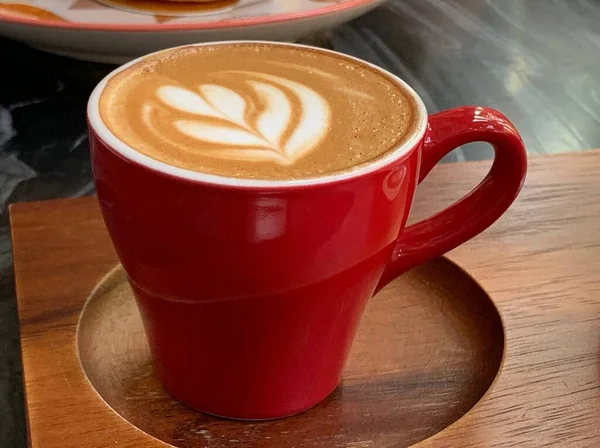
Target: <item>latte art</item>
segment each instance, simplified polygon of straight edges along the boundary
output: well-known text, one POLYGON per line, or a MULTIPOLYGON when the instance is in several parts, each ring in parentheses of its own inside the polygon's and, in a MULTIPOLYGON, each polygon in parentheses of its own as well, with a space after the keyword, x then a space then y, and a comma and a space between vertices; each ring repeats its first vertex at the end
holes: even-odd
POLYGON ((103 122, 118 139, 144 155, 173 166, 214 175, 252 179, 305 179, 348 170, 378 160, 416 131, 416 111, 409 94, 389 76, 358 61, 335 54, 315 49, 265 43, 234 43, 184 47, 152 55, 120 71, 109 80, 100 96, 99 111, 103 122))
MULTIPOLYGON (((265 73, 240 71, 226 74, 244 79, 244 83, 254 92, 255 96, 243 95, 227 87, 216 84, 200 84, 196 92, 171 84, 157 88, 156 96, 163 104, 173 109, 173 119, 166 125, 205 144, 212 144, 211 149, 204 146, 189 149, 211 157, 250 161, 268 161, 288 166, 315 148, 327 133, 330 123, 330 108, 324 98, 311 88, 300 83, 265 73), (177 112, 196 115, 193 119, 183 118, 177 112)), ((155 104, 150 100, 143 106, 143 120, 150 132, 167 141, 168 136, 160 134, 160 126, 152 120, 155 104)))

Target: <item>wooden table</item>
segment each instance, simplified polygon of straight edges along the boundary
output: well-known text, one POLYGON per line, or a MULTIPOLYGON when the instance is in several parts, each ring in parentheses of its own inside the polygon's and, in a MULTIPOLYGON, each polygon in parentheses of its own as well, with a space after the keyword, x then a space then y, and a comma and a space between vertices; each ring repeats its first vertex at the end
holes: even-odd
MULTIPOLYGON (((600 445, 600 150, 531 159, 527 183, 519 199, 506 215, 486 232, 449 254, 449 258, 468 271, 489 294, 503 319, 505 336, 504 366, 489 392, 467 414, 443 430, 417 444, 418 448, 449 447, 595 447, 600 445)), ((93 395, 76 365, 61 372, 61 357, 73 344, 72 336, 86 295, 116 260, 101 222, 95 198, 13 205, 11 218, 27 398, 32 448, 124 446, 129 447, 169 446, 143 433, 96 404, 99 412, 82 415, 82 409, 99 397, 93 395), (48 416, 72 416, 72 426, 55 424, 48 416), (87 430, 81 434, 78 422, 86 422, 87 430)), ((474 162, 437 167, 419 189, 412 219, 427 216, 463 194, 483 177, 489 162, 474 162)), ((314 446, 376 447, 399 446, 406 440, 402 423, 389 422, 380 438, 339 444, 333 439, 325 442, 315 437, 314 446)), ((233 440, 228 446, 272 446, 240 439, 233 440)), ((368 420, 357 417, 350 421, 349 432, 368 420)), ((283 420, 282 424, 301 434, 303 429, 283 420)), ((483 315, 484 325, 493 325, 489 313, 483 315)), ((207 440, 205 447, 226 445, 207 440)), ((292 439, 285 447, 301 446, 292 439)))

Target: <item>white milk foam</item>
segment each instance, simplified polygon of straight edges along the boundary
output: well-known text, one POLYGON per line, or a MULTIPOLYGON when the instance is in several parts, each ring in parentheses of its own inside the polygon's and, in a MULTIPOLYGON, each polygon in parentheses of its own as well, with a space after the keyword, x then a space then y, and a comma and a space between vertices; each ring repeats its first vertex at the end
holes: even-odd
POLYGON ((268 180, 292 180, 318 178, 372 164, 385 157, 417 131, 418 114, 410 94, 398 80, 358 60, 350 60, 345 56, 313 48, 279 44, 243 43, 184 47, 155 54, 120 71, 107 81, 100 96, 99 107, 102 120, 118 139, 139 153, 175 168, 230 178, 268 180))
MULTIPOLYGON (((235 77, 237 82, 243 82, 255 93, 252 97, 218 84, 199 84, 196 91, 173 84, 165 84, 157 88, 156 97, 173 111, 172 125, 178 132, 207 144, 218 145, 220 150, 196 148, 198 152, 217 158, 250 161, 274 162, 283 165, 290 165, 316 148, 327 134, 331 124, 331 107, 319 93, 302 83, 266 73, 246 71, 229 71, 218 74, 235 77)), ((143 120, 152 133, 161 132, 150 120, 155 107, 152 100, 147 100, 142 108, 143 120)))

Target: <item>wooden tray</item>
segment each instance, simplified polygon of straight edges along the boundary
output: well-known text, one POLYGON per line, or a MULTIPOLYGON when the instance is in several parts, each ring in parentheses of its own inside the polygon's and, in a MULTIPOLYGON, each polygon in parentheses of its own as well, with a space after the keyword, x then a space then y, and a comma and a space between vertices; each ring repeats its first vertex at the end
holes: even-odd
MULTIPOLYGON (((139 317, 101 220, 94 198, 13 205, 11 216, 24 371, 31 446, 37 448, 159 447, 172 445, 179 447, 404 447, 421 440, 419 447, 545 446, 594 447, 600 443, 600 205, 600 152, 534 160, 525 193, 507 216, 481 236, 453 252, 450 256, 478 279, 491 296, 505 323, 506 353, 503 368, 490 392, 485 394, 501 364, 504 342, 501 318, 481 287, 452 262, 441 258, 406 274, 371 300, 340 388, 320 406, 293 418, 261 423, 232 422, 205 416, 171 400, 160 387, 153 374, 139 317)), ((440 167, 420 190, 414 217, 426 215, 457 197, 482 176, 486 166, 477 163, 440 167)))
POLYGON ((81 317, 77 342, 79 356, 83 369, 94 388, 112 409, 144 432, 180 448, 205 447, 228 447, 235 440, 244 446, 271 447, 317 447, 348 446, 369 440, 372 446, 404 447, 434 434, 463 415, 486 391, 498 372, 504 347, 502 325, 498 314, 486 295, 465 273, 448 261, 441 259, 412 271, 374 298, 364 319, 345 373, 343 385, 327 400, 304 414, 282 420, 251 423, 225 421, 204 415, 172 400, 163 390, 154 374, 141 320, 123 270, 118 268, 110 273, 92 295, 81 317))

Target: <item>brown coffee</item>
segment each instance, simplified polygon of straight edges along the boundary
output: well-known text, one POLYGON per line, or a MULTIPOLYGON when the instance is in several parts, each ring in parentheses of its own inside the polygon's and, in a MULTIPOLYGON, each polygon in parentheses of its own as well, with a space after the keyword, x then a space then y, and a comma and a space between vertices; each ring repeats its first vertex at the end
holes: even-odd
POLYGON ((313 178, 346 171, 380 159, 416 132, 418 119, 416 105, 406 90, 391 77, 363 63, 337 54, 310 48, 264 43, 233 43, 217 45, 183 47, 153 55, 123 70, 110 79, 100 97, 100 114, 105 124, 119 139, 139 152, 169 165, 199 172, 235 178, 274 180, 313 178))

